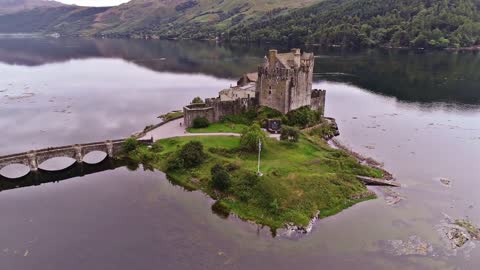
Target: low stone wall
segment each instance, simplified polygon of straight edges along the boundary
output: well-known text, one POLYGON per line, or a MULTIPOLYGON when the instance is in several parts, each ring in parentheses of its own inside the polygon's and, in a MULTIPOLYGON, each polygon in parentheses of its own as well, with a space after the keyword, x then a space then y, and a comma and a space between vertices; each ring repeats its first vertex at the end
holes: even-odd
POLYGON ((192 127, 194 119, 198 118, 199 117, 203 117, 207 119, 207 120, 212 123, 217 121, 215 121, 215 116, 214 109, 203 102, 202 104, 194 104, 188 105, 183 108, 184 112, 184 125, 187 127, 192 127))
POLYGON ((205 117, 209 122, 213 123, 221 121, 225 116, 231 115, 235 115, 243 113, 252 108, 255 108, 256 104, 255 98, 243 98, 235 100, 229 101, 222 101, 218 98, 212 98, 210 99, 206 99, 205 103, 201 104, 195 104, 189 105, 184 107, 184 125, 187 127, 192 127, 194 119, 198 117, 205 117))
POLYGON ((207 106, 213 108, 213 122, 218 122, 222 120, 225 116, 232 115, 237 115, 243 113, 252 108, 255 108, 256 105, 255 98, 243 98, 230 101, 222 101, 218 98, 213 99, 207 99, 206 102, 207 106))

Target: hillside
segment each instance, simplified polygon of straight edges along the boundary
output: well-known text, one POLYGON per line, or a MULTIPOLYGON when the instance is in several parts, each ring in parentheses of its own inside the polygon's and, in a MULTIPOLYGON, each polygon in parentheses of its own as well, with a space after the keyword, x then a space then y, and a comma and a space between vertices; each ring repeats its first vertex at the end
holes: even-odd
POLYGON ((239 41, 271 41, 294 42, 317 44, 327 46, 335 45, 345 47, 365 47, 369 46, 439 48, 452 47, 466 47, 480 43, 480 0, 332 0, 327 1, 277 17, 271 20, 260 20, 248 25, 244 24, 234 28, 224 38, 239 41))
POLYGON ((41 7, 47 8, 63 6, 64 4, 55 1, 49 0, 0 0, 0 15, 9 14, 18 12, 23 11, 30 10, 41 7))
POLYGON ((94 22, 96 15, 109 9, 106 8, 68 6, 59 6, 61 7, 49 8, 38 8, 31 10, 23 11, 12 14, 8 14, 0 17, 0 33, 60 33, 64 35, 92 35, 96 32, 90 27, 94 22))
POLYGON ((191 38, 195 39, 210 38, 240 23, 248 23, 260 18, 269 18, 295 8, 305 7, 322 0, 294 0, 285 1, 263 0, 141 0, 132 0, 131 2, 112 8, 98 16, 96 22, 93 26, 98 31, 98 35, 107 36, 135 36, 139 37, 148 36, 168 38, 191 38))
MULTIPOLYGON (((480 44, 480 0, 295 0, 281 1, 265 0, 133 0, 123 5, 107 8, 88 8, 72 6, 64 6, 49 8, 38 8, 0 16, 0 32, 57 32, 64 35, 132 38, 191 39, 212 39, 219 38, 229 41, 256 42, 263 41, 318 44, 322 46, 363 47, 408 47, 429 48, 466 47, 480 44)), ((0 0, 0 2, 13 1, 27 1, 46 2, 41 0, 0 0)))

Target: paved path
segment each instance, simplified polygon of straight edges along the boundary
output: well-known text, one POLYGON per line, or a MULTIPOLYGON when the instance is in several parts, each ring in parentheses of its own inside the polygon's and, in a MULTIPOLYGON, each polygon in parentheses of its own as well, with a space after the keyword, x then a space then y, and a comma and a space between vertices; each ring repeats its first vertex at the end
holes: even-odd
MULTIPOLYGON (((183 118, 174 120, 165 124, 147 133, 142 139, 149 139, 153 137, 154 141, 167 138, 179 137, 202 136, 232 136, 239 137, 242 135, 238 133, 188 133, 185 128, 183 124, 183 118)), ((279 139, 279 134, 270 134, 270 137, 274 138, 279 139)))

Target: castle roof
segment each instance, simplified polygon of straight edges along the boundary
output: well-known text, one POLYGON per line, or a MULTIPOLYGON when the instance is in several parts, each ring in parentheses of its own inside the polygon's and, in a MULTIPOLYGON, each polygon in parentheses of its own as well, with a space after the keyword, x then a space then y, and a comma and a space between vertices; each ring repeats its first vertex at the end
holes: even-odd
MULTIPOLYGON (((289 52, 287 53, 278 53, 276 54, 276 58, 281 65, 285 68, 290 69, 297 67, 295 61, 295 56, 294 52, 289 52)), ((311 60, 313 57, 313 53, 302 53, 300 57, 301 60, 311 60)), ((299 53, 300 49, 295 49, 293 50, 298 50, 299 53)))
POLYGON ((249 73, 245 74, 245 75, 250 82, 257 82, 258 78, 258 73, 256 72, 252 72, 254 73, 249 73))

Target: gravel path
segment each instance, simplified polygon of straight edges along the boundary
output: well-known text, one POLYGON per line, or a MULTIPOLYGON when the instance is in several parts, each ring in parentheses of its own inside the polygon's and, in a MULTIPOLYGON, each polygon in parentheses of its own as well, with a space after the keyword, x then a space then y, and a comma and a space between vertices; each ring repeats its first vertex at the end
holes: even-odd
MULTIPOLYGON (((242 135, 238 133, 188 133, 185 128, 183 124, 183 118, 174 120, 151 131, 146 134, 142 139, 149 139, 153 137, 154 141, 167 138, 179 137, 202 136, 232 136, 239 137, 242 135)), ((279 134, 270 134, 269 137, 279 139, 279 134)))

